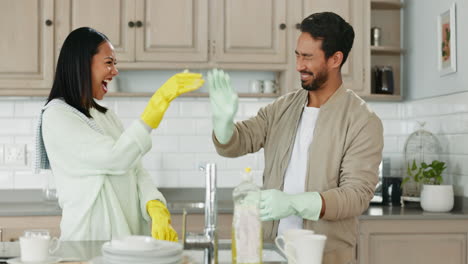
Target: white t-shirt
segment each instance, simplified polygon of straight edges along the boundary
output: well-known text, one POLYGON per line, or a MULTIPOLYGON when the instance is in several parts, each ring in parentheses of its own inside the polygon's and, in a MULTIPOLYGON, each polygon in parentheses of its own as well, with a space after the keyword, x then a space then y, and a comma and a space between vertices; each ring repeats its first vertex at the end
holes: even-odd
MULTIPOLYGON (((305 106, 302 114, 297 132, 291 157, 285 175, 283 192, 291 194, 303 193, 305 190, 305 183, 307 170, 308 156, 308 150, 313 138, 313 135, 317 118, 320 110, 320 108, 310 107, 305 106)), ((285 230, 292 229, 302 229, 303 218, 294 215, 280 220, 278 231, 278 235, 281 235, 285 230)))

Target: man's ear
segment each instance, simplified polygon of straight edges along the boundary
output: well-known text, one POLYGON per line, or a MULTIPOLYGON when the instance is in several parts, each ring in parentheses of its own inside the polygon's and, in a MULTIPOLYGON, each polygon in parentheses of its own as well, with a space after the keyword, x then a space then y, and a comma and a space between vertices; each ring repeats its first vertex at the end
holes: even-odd
POLYGON ((339 69, 343 60, 343 56, 344 56, 342 52, 341 51, 337 51, 331 56, 329 58, 327 62, 329 67, 332 68, 337 68, 339 69))

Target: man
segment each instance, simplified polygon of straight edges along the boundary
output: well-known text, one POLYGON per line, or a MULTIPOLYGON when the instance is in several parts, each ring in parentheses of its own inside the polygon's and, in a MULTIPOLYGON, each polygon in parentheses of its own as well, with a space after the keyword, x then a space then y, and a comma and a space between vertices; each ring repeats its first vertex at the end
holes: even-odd
POLYGON ((327 236, 323 263, 354 263, 357 232, 357 216, 366 210, 373 195, 378 178, 378 166, 381 160, 383 145, 383 128, 380 120, 364 101, 351 91, 344 88, 340 71, 347 58, 353 44, 354 34, 353 28, 338 15, 328 12, 312 14, 301 22, 301 34, 298 39, 296 49, 296 67, 300 75, 303 89, 283 96, 267 106, 260 109, 255 117, 234 124, 233 119, 237 111, 237 95, 230 85, 228 76, 221 71, 213 71, 208 77, 213 114, 214 143, 219 154, 228 157, 236 157, 257 151, 263 147, 265 156, 264 189, 261 194, 260 214, 263 221, 265 239, 271 240, 286 229, 297 228, 306 228, 327 236))

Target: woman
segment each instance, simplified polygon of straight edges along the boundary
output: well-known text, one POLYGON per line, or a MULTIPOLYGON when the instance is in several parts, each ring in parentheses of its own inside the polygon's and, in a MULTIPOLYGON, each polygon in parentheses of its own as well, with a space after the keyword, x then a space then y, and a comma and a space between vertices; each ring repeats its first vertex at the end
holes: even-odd
POLYGON ((107 91, 107 85, 118 73, 116 66, 116 59, 113 47, 105 35, 90 28, 84 27, 75 30, 69 34, 63 45, 59 56, 54 83, 46 104, 43 109, 39 124, 37 153, 40 167, 52 169, 59 197, 59 203, 62 209, 61 232, 61 240, 109 240, 113 237, 140 234, 149 234, 149 221, 152 221, 151 235, 157 239, 177 241, 177 234, 170 224, 170 215, 165 205, 165 199, 152 182, 148 174, 141 165, 141 157, 151 149, 150 131, 158 126, 170 102, 180 94, 198 89, 204 82, 200 74, 186 73, 176 74, 157 90, 150 100, 141 117, 125 130, 113 112, 96 103, 94 99, 102 100, 107 91))

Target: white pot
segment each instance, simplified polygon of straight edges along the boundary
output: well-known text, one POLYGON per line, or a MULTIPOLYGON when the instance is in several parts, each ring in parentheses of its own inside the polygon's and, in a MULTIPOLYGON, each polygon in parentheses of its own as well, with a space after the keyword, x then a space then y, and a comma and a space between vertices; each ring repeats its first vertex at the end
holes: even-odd
POLYGON ((453 209, 454 203, 454 194, 452 185, 423 185, 421 193, 421 200, 420 204, 424 211, 433 212, 447 212, 453 209))

